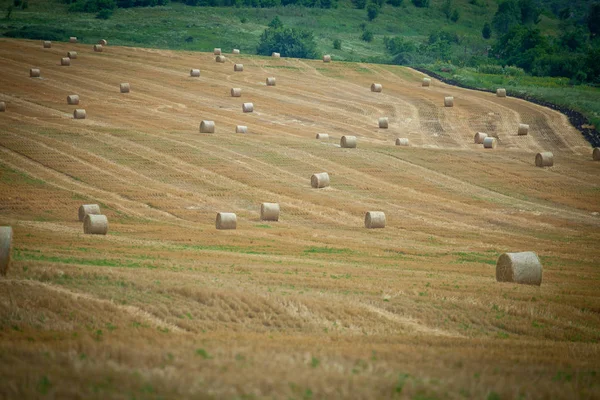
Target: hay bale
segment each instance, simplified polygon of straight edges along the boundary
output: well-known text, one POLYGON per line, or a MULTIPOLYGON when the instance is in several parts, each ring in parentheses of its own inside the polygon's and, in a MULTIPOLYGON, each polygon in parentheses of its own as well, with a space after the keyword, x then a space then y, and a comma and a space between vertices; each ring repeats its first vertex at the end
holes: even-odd
POLYGON ((321 140, 327 140, 329 139, 329 135, 327 134, 321 133, 317 133, 316 135, 316 139, 321 140))
POLYGON ((200 133, 214 133, 215 131, 215 125, 214 121, 204 120, 203 120, 200 125, 200 133))
POLYGON ((272 52, 272 57, 276 58, 280 58, 280 53, 276 52, 272 52))
POLYGON ((130 84, 128 83, 121 83, 120 86, 120 92, 123 93, 129 93, 130 91, 130 84))
POLYGON ((237 225, 237 218, 235 213, 218 212, 216 218, 216 229, 222 230, 231 229, 236 229, 237 225))
POLYGON ((517 253, 505 253, 500 255, 497 261, 496 270, 496 278, 498 282, 509 282, 522 284, 541 285, 542 281, 542 266, 535 252, 519 252, 517 253))
POLYGON ((383 129, 387 129, 389 124, 389 121, 387 117, 382 117, 378 119, 378 122, 379 128, 383 129))
POLYGON ((267 78, 266 79, 266 85, 269 86, 276 86, 276 78, 274 77, 269 77, 267 78))
POLYGON ((253 107, 253 103, 243 103, 242 108, 243 112, 245 113, 249 113, 253 112, 254 108, 253 107))
POLYGON ((106 216, 104 215, 87 214, 85 217, 83 222, 84 234, 91 234, 106 235, 108 231, 108 221, 106 216))
POLYGON ((69 40, 70 43, 76 43, 78 42, 77 37, 70 37, 69 40))
POLYGON ((323 58, 323 62, 326 63, 330 63, 331 61, 331 56, 329 55, 324 55, 323 58))
POLYGON ((595 161, 600 161, 600 148, 597 147, 593 149, 592 154, 592 159, 595 161))
POLYGON ((78 210, 78 217, 79 221, 83 222, 87 214, 94 215, 101 215, 100 205, 96 204, 84 204, 86 205, 81 205, 78 210))
POLYGON ((240 54, 240 50, 238 49, 233 49, 232 52, 232 54, 240 54))
POLYGON ((213 55, 221 55, 222 53, 221 48, 214 48, 213 55))
POLYGON ((86 113, 85 109, 75 109, 73 115, 75 120, 76 119, 85 119, 86 117, 86 113))
POLYGON ((80 100, 78 95, 68 95, 67 98, 67 103, 70 105, 78 105, 80 100))
POLYGON ((497 97, 506 97, 506 89, 502 88, 498 88, 496 92, 497 97))
POLYGON ((234 64, 234 71, 237 72, 242 72, 244 69, 243 64, 234 64))
POLYGON ((452 96, 446 96, 444 99, 444 106, 447 107, 453 107, 454 105, 454 97, 452 96))
POLYGON ((382 85, 378 83, 372 83, 371 87, 371 91, 374 92, 382 92, 382 85))
POLYGON ((51 41, 43 41, 43 48, 51 48, 52 46, 52 45, 51 41))
POLYGON ((237 125, 236 128, 236 133, 244 133, 244 134, 248 133, 248 129, 247 126, 239 125, 237 125))
POLYGON ((103 52, 103 46, 99 44, 97 44, 93 46, 94 53, 95 52, 103 52))
POLYGON ((225 63, 226 59, 225 56, 221 55, 217 55, 219 56, 216 56, 215 61, 218 63, 225 63))
POLYGON ((487 133, 479 132, 477 132, 474 136, 474 143, 477 144, 482 144, 484 139, 488 136, 487 133))
POLYGON ((370 211, 365 214, 365 218, 364 223, 366 228, 371 229, 380 228, 384 228, 386 224, 386 217, 384 212, 378 211, 370 211))
POLYGON ((527 124, 519 124, 518 131, 518 135, 527 135, 529 130, 529 125, 527 124))
POLYGON ((67 57, 69 57, 71 59, 77 59, 77 52, 75 51, 71 51, 67 52, 67 57))
POLYGON ((32 68, 31 70, 30 68, 30 77, 35 78, 37 78, 41 76, 41 72, 40 69, 36 68, 32 68))
POLYGON ((328 173, 324 172, 320 173, 312 174, 311 179, 311 186, 314 188, 323 188, 329 186, 330 182, 330 179, 328 173))
POLYGON ((278 221, 280 212, 280 207, 278 203, 262 203, 260 213, 260 219, 264 221, 278 221))
POLYGON ((487 149, 495 149, 497 145, 497 141, 496 138, 487 136, 489 137, 485 137, 482 142, 483 143, 483 147, 487 149))
POLYGON ((398 146, 409 146, 409 139, 407 138, 397 138, 395 144, 398 146))
POLYGON ((103 46, 106 46, 108 44, 107 40, 103 39, 102 39, 98 41, 98 45, 99 44, 103 46))
POLYGON ((431 83, 431 79, 429 78, 423 78, 422 82, 422 86, 425 87, 429 87, 431 83))
POLYGON ((231 93, 231 97, 241 97, 241 92, 242 92, 241 88, 232 88, 230 92, 231 93))
POLYGON ((8 226, 1 226, 0 229, 0 275, 5 276, 7 273, 10 266, 13 232, 12 227, 8 226))
POLYGON ((535 165, 538 167, 549 167, 553 166, 554 161, 553 158, 553 153, 551 152, 541 152, 536 154, 535 161, 535 165))
POLYGON ((345 135, 344 137, 343 135, 340 141, 340 146, 343 148, 356 148, 357 144, 357 140, 356 136, 349 136, 345 135))
POLYGON ((6 110, 6 102, 2 101, 1 103, 0 101, 0 112, 5 112, 6 110))
POLYGON ((71 59, 67 57, 63 57, 62 59, 61 57, 61 66, 70 66, 71 64, 71 59))
POLYGON ((193 77, 200 77, 200 70, 198 69, 191 69, 190 72, 190 76, 193 77))

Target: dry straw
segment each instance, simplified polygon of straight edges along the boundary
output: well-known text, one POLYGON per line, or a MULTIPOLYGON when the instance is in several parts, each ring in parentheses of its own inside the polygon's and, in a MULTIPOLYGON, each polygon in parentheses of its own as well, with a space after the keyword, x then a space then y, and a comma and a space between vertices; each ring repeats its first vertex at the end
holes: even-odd
POLYGON ((240 54, 240 50, 238 49, 233 49, 232 52, 232 54, 240 54))
POLYGON ((272 55, 272 57, 276 58, 280 58, 280 53, 276 52, 273 52, 272 55))
POLYGON ((260 219, 264 221, 279 221, 280 207, 278 203, 262 203, 260 213, 260 219))
POLYGON ((487 133, 479 132, 477 132, 474 136, 474 143, 477 144, 482 144, 484 139, 488 136, 487 133))
POLYGON ((103 46, 99 44, 97 44, 93 46, 94 52, 102 52, 103 50, 103 46))
POLYGON ((518 135, 527 135, 529 130, 529 125, 527 124, 519 124, 518 131, 518 135))
POLYGON ((378 83, 372 83, 371 87, 371 91, 374 92, 382 92, 382 85, 378 83))
POLYGON ((549 167, 553 166, 554 163, 553 154, 552 152, 541 152, 536 154, 535 161, 535 165, 538 167, 549 167))
POLYGON ((99 44, 103 46, 106 46, 108 44, 107 40, 103 39, 102 39, 98 41, 98 45, 99 44))
POLYGON ((316 139, 321 140, 328 140, 329 138, 329 134, 319 133, 316 134, 316 139))
POLYGON ((6 102, 2 101, 1 103, 0 101, 0 112, 5 112, 6 110, 6 102))
POLYGON ((71 59, 77 59, 77 52, 75 51, 68 51, 67 53, 67 57, 69 57, 71 59))
POLYGON ((246 134, 248 131, 248 130, 247 126, 239 125, 237 125, 236 128, 236 133, 242 133, 246 134))
POLYGON ((232 88, 230 92, 231 93, 231 97, 241 97, 241 92, 242 92, 241 88, 232 88))
POLYGON ((213 55, 221 55, 222 53, 221 48, 214 48, 213 55))
POLYGON ((70 37, 69 42, 72 43, 76 43, 78 42, 77 37, 70 37))
POLYGON ((370 211, 365 214, 365 218, 364 223, 366 228, 371 229, 380 228, 384 228, 386 224, 386 217, 384 212, 378 211, 370 211))
POLYGON ((397 138, 395 144, 398 146, 409 146, 409 139, 407 138, 397 138))
POLYGON ((214 121, 206 120, 202 120, 200 126, 200 133, 214 133, 215 131, 215 123, 214 121))
POLYGON ((106 235, 108 231, 108 221, 106 215, 87 214, 84 219, 83 224, 84 234, 91 234, 106 235))
POLYGON ((130 91, 130 84, 128 83, 121 83, 120 86, 120 92, 123 93, 129 93, 130 91))
POLYGON ((218 63, 225 63, 226 57, 222 55, 218 55, 217 57, 216 55, 215 61, 218 63))
POLYGON ((496 138, 487 136, 489 137, 484 138, 482 144, 483 142, 483 147, 487 149, 495 149, 497 145, 497 141, 496 138))
POLYGON ((518 253, 505 253, 499 256, 496 267, 496 278, 498 282, 510 282, 522 284, 541 285, 542 281, 542 266, 535 252, 520 252, 518 253))
POLYGON ((324 55, 323 58, 323 62, 326 63, 330 63, 331 61, 331 55, 324 55))
POLYGON ((250 113, 254 111, 253 103, 244 103, 243 102, 242 109, 244 113, 250 113))
POLYGON ((429 78, 423 78, 422 82, 422 86, 425 87, 429 87, 431 83, 431 79, 429 78))
POLYGON ((502 88, 498 88, 496 92, 497 97, 506 97, 506 89, 502 88))
POLYGON ((237 225, 237 218, 235 213, 218 212, 216 218, 216 229, 224 230, 227 229, 236 229, 237 225))
POLYGON ((44 41, 43 44, 43 48, 51 48, 52 46, 52 45, 51 41, 44 41))
POLYGON ((444 106, 447 107, 453 107, 454 105, 454 97, 450 96, 446 96, 444 99, 444 106))
POLYGON ((356 148, 357 144, 357 140, 356 136, 349 136, 345 135, 344 137, 343 135, 340 141, 340 146, 343 148, 356 148))
POLYGON ((67 103, 70 105, 78 105, 80 100, 78 95, 68 95, 67 98, 67 103))
POLYGON ((330 182, 330 179, 328 173, 324 172, 320 173, 312 174, 311 179, 311 186, 314 188, 323 188, 329 186, 330 182))
POLYGON ((11 257, 11 253, 13 233, 12 227, 8 226, 2 226, 0 229, 0 275, 6 276, 8 270, 10 266, 11 257))
POLYGON ((61 59, 61 66, 70 66, 71 64, 71 59, 68 57, 64 57, 62 58, 61 59))
POLYGON ((269 86, 276 86, 276 81, 275 77, 269 77, 267 78, 266 79, 266 85, 269 86))
POLYGON ((86 117, 86 113, 85 109, 75 109, 73 115, 75 120, 76 119, 85 119, 86 117))
POLYGON ((190 72, 190 76, 193 77, 200 77, 200 70, 198 69, 191 69, 190 72))
POLYGON ((234 64, 234 71, 238 72, 242 72, 244 69, 244 68, 243 64, 234 64))
POLYGON ((79 221, 84 221, 86 215, 90 214, 93 215, 101 215, 100 205, 96 204, 87 204, 85 205, 81 205, 78 210, 78 217, 79 221))
POLYGON ((600 148, 597 147, 593 149, 592 154, 592 159, 595 161, 600 161, 600 148))
POLYGON ((30 77, 37 78, 41 76, 41 72, 40 69, 36 68, 32 68, 31 70, 30 68, 30 77))
POLYGON ((378 119, 378 122, 379 128, 383 129, 387 129, 389 124, 389 121, 387 117, 382 117, 378 119))

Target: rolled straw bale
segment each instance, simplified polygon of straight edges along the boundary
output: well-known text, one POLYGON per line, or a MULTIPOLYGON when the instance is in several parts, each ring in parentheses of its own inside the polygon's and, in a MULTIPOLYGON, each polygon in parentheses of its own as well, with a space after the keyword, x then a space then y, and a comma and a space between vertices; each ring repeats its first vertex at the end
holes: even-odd
POLYGON ((506 97, 506 89, 502 88, 498 88, 496 92, 497 97, 506 97))
POLYGON ((322 140, 326 140, 329 139, 329 135, 327 134, 321 133, 317 133, 316 135, 316 139, 322 140))
POLYGON ((98 45, 99 44, 103 46, 106 46, 108 44, 107 40, 103 39, 102 39, 98 41, 98 45))
POLYGON ((215 61, 218 63, 225 63, 226 58, 222 55, 218 55, 217 57, 216 55, 215 61))
POLYGON ((69 57, 71 59, 77 59, 77 52, 75 51, 71 51, 67 52, 67 57, 69 57))
POLYGON ((61 57, 61 66, 70 66, 71 62, 70 61, 71 59, 67 57, 63 57, 62 59, 61 57))
POLYGON ((41 73, 40 69, 36 68, 32 68, 31 70, 30 68, 30 77, 35 77, 33 78, 40 77, 41 75, 41 73))
POLYGON ((222 53, 221 48, 214 48, 213 55, 221 55, 222 53))
POLYGON ((237 125, 236 128, 236 133, 244 133, 244 134, 248 132, 248 130, 247 126, 239 125, 237 125))
POLYGON ((83 222, 84 234, 93 234, 106 235, 108 231, 108 221, 106 216, 104 215, 87 214, 85 217, 83 222))
POLYGON ((78 95, 68 95, 67 98, 67 103, 70 105, 78 105, 80 100, 78 95))
POLYGON ((120 86, 120 92, 123 93, 129 93, 130 91, 130 84, 128 83, 121 83, 120 86))
POLYGON ((398 146, 409 146, 409 139, 407 138, 397 138, 395 144, 398 146))
POLYGON ((276 86, 276 78, 274 77, 269 77, 267 78, 266 79, 266 85, 269 86, 276 86))
POLYGON ((323 62, 326 63, 330 63, 331 61, 331 56, 329 55, 324 55, 323 58, 323 62))
POLYGON ((344 137, 343 135, 340 141, 340 146, 343 148, 356 148, 357 144, 357 140, 356 136, 349 136, 345 135, 344 137))
POLYGON ((85 218, 85 216, 89 214, 94 215, 101 215, 100 205, 96 204, 84 204, 86 205, 81 205, 78 210, 78 217, 79 221, 83 222, 85 218))
POLYGON ((77 37, 70 37, 69 42, 72 43, 76 43, 78 42, 77 37))
POLYGON ((595 161, 600 161, 600 148, 597 147, 593 149, 592 155, 592 159, 595 161))
POLYGON ((203 120, 200 125, 200 133, 214 133, 215 131, 215 125, 214 121, 204 120, 203 120))
POLYGON ((218 212, 216 218, 216 229, 224 230, 227 229, 236 229, 237 225, 237 218, 235 213, 218 212))
POLYGON ((371 91, 374 92, 382 92, 382 85, 378 83, 372 83, 371 87, 371 91))
POLYGON ((379 128, 386 129, 388 128, 389 122, 388 118, 386 117, 380 117, 378 121, 379 128))
POLYGON ((243 103, 242 109, 244 113, 248 113, 253 112, 254 108, 253 107, 253 103, 243 103))
POLYGON ((497 141, 496 138, 487 136, 489 137, 485 137, 482 142, 483 143, 483 147, 489 149, 495 149, 497 145, 497 141))
POLYGON ((553 166, 554 161, 553 158, 553 153, 551 152, 541 152, 536 154, 535 161, 535 165, 538 167, 548 167, 553 166))
POLYGON ((241 88, 232 88, 230 92, 231 93, 231 97, 241 97, 241 92, 242 92, 241 88))
POLYGON ((6 110, 6 104, 3 100, 1 103, 0 101, 0 112, 5 112, 6 110))
POLYGON ((518 135, 527 135, 529 130, 529 125, 527 124, 519 124, 518 131, 518 135))
POLYGON ((543 269, 539 259, 535 252, 520 252, 516 253, 504 253, 499 256, 496 267, 496 278, 498 282, 510 282, 522 284, 541 285, 542 281, 542 275, 543 269))
POLYGON ((330 179, 328 173, 324 172, 320 173, 312 174, 311 179, 311 186, 314 188, 323 188, 329 186, 330 182, 330 179))
POLYGON ((454 105, 454 97, 450 96, 446 96, 444 99, 444 106, 447 107, 453 107, 454 105))
POLYGON ((425 87, 429 87, 431 83, 431 79, 429 78, 423 78, 422 82, 422 86, 425 87))
POLYGON ((234 71, 238 72, 242 72, 244 69, 243 64, 234 64, 234 71))
POLYGON ((44 41, 43 44, 43 48, 51 48, 52 46, 52 45, 51 41, 44 41))
POLYGON ((232 52, 232 54, 240 54, 240 50, 238 49, 233 49, 232 52))
POLYGON ((190 76, 193 77, 200 77, 200 70, 198 69, 191 69, 190 72, 190 76))
POLYGON ((366 228, 370 229, 379 228, 384 228, 386 224, 386 217, 384 212, 378 211, 370 211, 365 214, 365 218, 364 223, 366 228))
POLYGON ((11 253, 13 233, 12 227, 8 226, 2 226, 0 229, 0 275, 6 276, 8 270, 10 266, 11 257, 11 253))
POLYGON ((73 115, 74 115, 74 119, 85 119, 86 117, 86 113, 85 109, 75 109, 73 115))
POLYGON ((97 44, 93 46, 94 52, 103 52, 103 46, 99 44, 97 44))
POLYGON ((487 133, 479 132, 477 132, 474 136, 474 143, 477 144, 482 144, 484 139, 488 136, 487 133))
POLYGON ((272 57, 276 58, 280 58, 280 53, 276 52, 273 52, 272 55, 272 57))
POLYGON ((278 203, 262 203, 260 213, 260 219, 264 221, 278 221, 280 212, 280 207, 278 203))

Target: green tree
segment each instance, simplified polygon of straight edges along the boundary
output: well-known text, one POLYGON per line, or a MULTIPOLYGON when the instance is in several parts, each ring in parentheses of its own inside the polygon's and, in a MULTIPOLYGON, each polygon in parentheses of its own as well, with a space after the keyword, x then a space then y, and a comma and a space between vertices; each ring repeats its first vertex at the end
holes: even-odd
POLYGON ((450 19, 451 21, 456 22, 458 21, 460 17, 460 13, 459 13, 458 9, 454 9, 451 14, 450 19))
POLYGON ((425 8, 429 7, 429 0, 412 0, 413 4, 417 7, 421 8, 425 8))
POLYGON ((590 6, 590 10, 587 19, 587 24, 590 32, 590 36, 594 37, 600 34, 600 3, 595 3, 590 6))
POLYGON ((498 9, 493 18, 492 23, 495 31, 501 34, 507 33, 511 28, 518 25, 520 21, 521 15, 520 9, 516 0, 508 0, 499 4, 498 9))
POLYGON ((387 3, 393 6, 394 7, 398 7, 402 5, 403 1, 404 0, 387 0, 387 3))
POLYGON ((368 0, 352 0, 352 2, 355 8, 358 9, 363 9, 366 7, 367 1, 368 0))
POLYGON ((269 55, 274 52, 278 52, 285 57, 310 58, 315 58, 317 53, 316 50, 316 44, 312 33, 307 31, 293 29, 283 27, 275 28, 270 27, 265 30, 261 36, 257 49, 257 53, 261 55, 269 55))
POLYGON ((375 19, 379 14, 380 8, 376 3, 371 2, 367 7, 367 14, 369 21, 371 21, 375 19))
POLYGON ((550 48, 548 41, 545 36, 541 34, 540 30, 536 28, 524 26, 516 26, 504 35, 500 36, 492 48, 490 55, 500 58, 505 65, 515 65, 528 71, 532 71, 534 65, 534 61, 547 55, 550 48))
POLYGON ((366 42, 372 42, 374 37, 372 32, 368 29, 364 31, 363 32, 361 35, 361 39, 366 42))
POLYGON ((270 22, 268 25, 271 28, 276 29, 283 28, 283 24, 281 20, 280 20, 278 16, 275 16, 270 22))
POLYGON ((491 37, 492 32, 490 24, 486 22, 483 27, 482 30, 482 37, 485 39, 490 39, 491 37))
POLYGON ((339 50, 341 50, 342 43, 340 39, 336 39, 333 41, 333 45, 334 49, 339 50))
POLYGON ((445 0, 441 7, 441 10, 446 17, 446 19, 450 19, 452 11, 453 1, 451 0, 445 0))

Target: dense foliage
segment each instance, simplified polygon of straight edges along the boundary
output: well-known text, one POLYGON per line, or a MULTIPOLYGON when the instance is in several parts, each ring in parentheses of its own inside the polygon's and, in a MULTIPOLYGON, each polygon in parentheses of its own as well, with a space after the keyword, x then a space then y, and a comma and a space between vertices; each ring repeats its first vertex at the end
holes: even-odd
POLYGON ((283 57, 314 58, 317 56, 316 45, 313 35, 311 32, 284 27, 278 17, 275 17, 270 23, 268 28, 262 34, 257 49, 257 53, 261 55, 270 55, 274 52, 279 52, 283 57))

